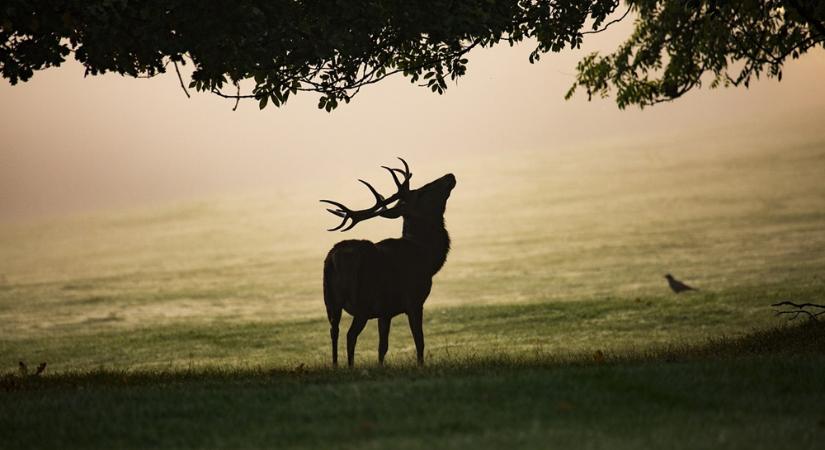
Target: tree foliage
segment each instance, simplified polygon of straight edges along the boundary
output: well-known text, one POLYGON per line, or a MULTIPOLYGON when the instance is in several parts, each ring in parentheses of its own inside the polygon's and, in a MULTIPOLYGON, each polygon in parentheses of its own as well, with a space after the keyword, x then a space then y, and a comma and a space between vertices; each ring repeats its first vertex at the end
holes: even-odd
POLYGON ((195 66, 189 87, 227 97, 255 98, 262 109, 269 103, 279 107, 300 90, 321 93, 319 107, 330 110, 352 98, 360 88, 398 72, 440 94, 447 88, 447 81, 464 75, 467 69, 466 52, 477 46, 490 46, 505 41, 511 44, 533 36, 539 41, 535 54, 581 44, 580 30, 588 19, 598 27, 617 6, 618 1, 598 0, 470 0, 458 1, 436 0, 251 0, 229 1, 149 0, 138 2, 123 0, 47 0, 31 1, 7 0, 2 7, 0 22, 0 71, 12 84, 29 79, 36 70, 59 65, 71 54, 85 66, 87 74, 94 75, 111 71, 130 76, 150 76, 167 71, 167 65, 190 62, 195 66), (239 93, 239 82, 250 79, 254 85, 250 94, 239 93))
POLYGON ((748 86, 753 79, 764 75, 781 80, 783 66, 788 58, 796 58, 813 48, 825 45, 825 0, 743 0, 735 1, 713 0, 630 0, 630 4, 637 17, 633 34, 614 53, 604 56, 594 53, 587 56, 577 66, 577 80, 565 97, 570 98, 578 86, 585 89, 589 97, 596 95, 607 97, 614 88, 619 108, 634 104, 642 107, 678 98, 690 90, 707 82, 713 88, 720 86, 748 86))
MULTIPOLYGON (((283 105, 292 95, 307 91, 320 93, 318 107, 329 111, 352 99, 361 88, 397 73, 441 95, 449 83, 466 73, 470 49, 531 39, 537 42, 529 61, 536 62, 543 53, 579 47, 585 35, 605 29, 624 9, 617 0, 244 0, 233 1, 147 0, 138 2, 125 0, 6 0, 0 7, 0 74, 12 84, 30 79, 36 71, 59 65, 71 56, 84 65, 87 76, 111 72, 136 77, 150 77, 185 64, 194 66, 187 87, 232 99, 254 98, 261 107, 283 105), (241 91, 241 82, 252 91, 241 91)), ((823 43, 825 6, 817 0, 730 1, 698 0, 693 1, 631 0, 628 5, 637 18, 633 35, 615 53, 604 56, 591 54, 579 64, 576 83, 567 96, 579 85, 591 95, 605 96, 615 87, 619 107, 631 104, 646 105, 675 98, 702 82, 703 73, 714 73, 712 84, 745 84, 763 72, 780 78, 783 62, 823 43)))

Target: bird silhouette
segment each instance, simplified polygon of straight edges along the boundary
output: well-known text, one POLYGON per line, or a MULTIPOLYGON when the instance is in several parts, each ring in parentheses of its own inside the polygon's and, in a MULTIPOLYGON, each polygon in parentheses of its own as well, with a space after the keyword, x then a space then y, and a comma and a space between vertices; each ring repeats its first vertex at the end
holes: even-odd
POLYGON ((673 292, 678 294, 682 292, 694 290, 694 291, 698 290, 676 279, 669 273, 664 276, 673 292))

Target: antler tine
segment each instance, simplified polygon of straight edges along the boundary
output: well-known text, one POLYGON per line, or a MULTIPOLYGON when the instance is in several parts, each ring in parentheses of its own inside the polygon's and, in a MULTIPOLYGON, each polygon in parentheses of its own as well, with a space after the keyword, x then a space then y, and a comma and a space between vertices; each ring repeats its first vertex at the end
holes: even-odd
POLYGON ((402 163, 405 169, 392 168, 385 166, 380 166, 389 171, 392 176, 397 188, 402 189, 409 188, 409 182, 413 174, 410 171, 408 163, 401 157, 397 157, 402 163), (403 176, 403 181, 400 181, 396 175, 396 172, 403 176))
POLYGON ((341 210, 344 211, 349 211, 349 208, 338 202, 330 200, 323 199, 318 201, 322 202, 327 203, 337 207, 341 210))
POLYGON ((330 231, 335 231, 339 229, 345 225, 351 211, 351 210, 342 204, 331 200, 319 200, 322 202, 330 204, 339 208, 339 210, 327 209, 327 211, 343 219, 341 223, 336 227, 327 230, 330 231))
POLYGON ((336 231, 342 228, 346 223, 347 218, 345 217, 339 225, 333 228, 326 230, 329 231, 336 231))
POLYGON ((376 200, 376 206, 381 205, 381 209, 383 209, 387 206, 382 203, 386 200, 372 185, 362 179, 358 179, 358 181, 365 185, 371 192, 374 196, 376 200))
POLYGON ((380 166, 383 168, 387 170, 391 175, 395 183, 397 188, 402 188, 403 184, 399 180, 396 175, 395 171, 400 171, 402 170, 398 169, 391 168, 387 166, 380 166))
POLYGON ((340 230, 342 232, 348 231, 349 230, 353 228, 360 220, 357 220, 353 219, 349 226, 340 230))
POLYGON ((397 157, 402 163, 404 167, 404 172, 405 176, 407 179, 411 178, 412 174, 410 171, 409 166, 406 161, 402 158, 401 157, 397 157))

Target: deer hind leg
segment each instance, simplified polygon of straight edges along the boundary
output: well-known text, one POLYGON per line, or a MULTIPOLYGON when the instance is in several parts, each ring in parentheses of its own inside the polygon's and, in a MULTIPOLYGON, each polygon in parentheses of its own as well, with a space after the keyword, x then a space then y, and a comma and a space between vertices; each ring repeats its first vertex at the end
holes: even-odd
POLYGON ((385 356, 388 350, 388 340, 390 331, 390 327, 392 318, 390 317, 387 317, 378 319, 379 339, 378 356, 379 364, 383 365, 385 356))
POLYGON ((340 308, 330 307, 327 311, 330 324, 330 333, 332 353, 332 361, 333 367, 337 367, 338 363, 338 347, 339 325, 342 313, 342 309, 340 308))
POLYGON ((367 319, 360 317, 353 317, 351 325, 347 333, 347 358, 348 366, 352 367, 354 363, 355 349, 358 336, 366 325, 367 319))
POLYGON ((424 346, 423 323, 423 307, 414 310, 407 313, 409 323, 416 349, 418 365, 424 365, 424 346))

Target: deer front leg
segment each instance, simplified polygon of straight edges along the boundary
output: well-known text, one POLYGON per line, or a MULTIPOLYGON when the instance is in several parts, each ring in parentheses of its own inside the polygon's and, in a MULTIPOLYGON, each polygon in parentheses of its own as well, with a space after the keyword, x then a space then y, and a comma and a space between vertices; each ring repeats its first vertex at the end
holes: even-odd
POLYGON ((392 318, 390 316, 385 318, 378 318, 379 336, 379 341, 378 356, 379 364, 383 365, 385 356, 388 350, 388 340, 390 331, 390 327, 392 318))
POLYGON ((348 366, 351 367, 354 365, 354 358, 356 345, 358 336, 366 325, 367 319, 365 318, 353 317, 352 322, 347 334, 347 358, 348 366))
POLYGON ((417 361, 419 366, 424 365, 424 346, 423 323, 423 306, 407 313, 409 323, 411 331, 415 344, 417 356, 417 361))

